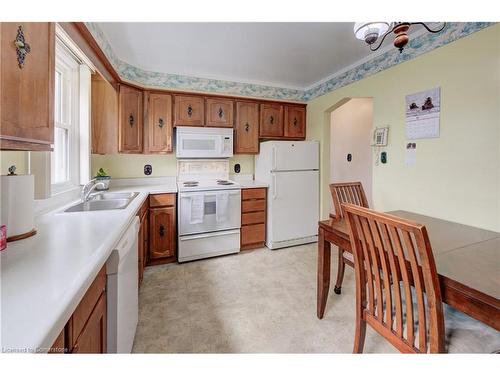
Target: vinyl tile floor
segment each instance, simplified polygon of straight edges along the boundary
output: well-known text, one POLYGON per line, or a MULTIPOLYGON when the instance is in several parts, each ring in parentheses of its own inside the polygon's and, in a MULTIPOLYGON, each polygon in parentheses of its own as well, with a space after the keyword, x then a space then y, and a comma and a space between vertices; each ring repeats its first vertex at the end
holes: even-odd
MULTIPOLYGON (((347 266, 341 295, 333 294, 333 284, 336 277, 336 256, 332 256, 332 284, 324 318, 320 321, 316 316, 316 278, 317 244, 310 244, 272 251, 266 248, 242 252, 237 254, 180 264, 147 267, 139 295, 139 319, 133 349, 135 353, 351 353, 354 335, 355 280, 353 270, 347 266)), ((448 351, 452 353, 489 353, 500 349, 500 333, 493 329, 445 305, 445 315, 448 351)), ((368 326, 364 353, 396 353, 395 349, 368 326)), ((336 248, 332 248, 332 255, 336 253, 336 248)))

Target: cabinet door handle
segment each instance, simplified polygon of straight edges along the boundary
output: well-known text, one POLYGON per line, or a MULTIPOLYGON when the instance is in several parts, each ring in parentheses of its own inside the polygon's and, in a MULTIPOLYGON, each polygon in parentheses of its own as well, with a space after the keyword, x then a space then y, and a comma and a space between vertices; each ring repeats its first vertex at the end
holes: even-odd
POLYGON ((14 41, 14 44, 16 48, 16 51, 18 66, 21 70, 22 69, 24 65, 26 55, 31 52, 30 51, 31 49, 29 44, 27 43, 25 39, 23 27, 20 25, 18 28, 16 38, 14 41))
POLYGON ((165 227, 162 225, 160 225, 159 228, 159 233, 160 237, 163 237, 165 234, 165 227))
POLYGON ((218 115, 221 120, 224 115, 224 112, 221 106, 220 108, 219 106, 218 115))
POLYGON ((272 116, 270 116, 270 123, 271 125, 274 124, 274 117, 272 116))
POLYGON ((160 117, 158 122, 158 126, 161 128, 163 128, 164 124, 164 122, 163 118, 160 117))
POLYGON ((294 126, 297 126, 298 120, 297 122, 297 118, 294 118, 293 123, 294 126))
POLYGON ((248 132, 249 130, 249 126, 248 121, 245 125, 245 131, 248 132))
POLYGON ((128 119, 130 127, 133 127, 135 121, 134 118, 133 114, 130 114, 129 117, 129 119, 128 119))
POLYGON ((187 113, 188 117, 192 117, 193 111, 193 109, 191 105, 188 105, 187 109, 187 113))

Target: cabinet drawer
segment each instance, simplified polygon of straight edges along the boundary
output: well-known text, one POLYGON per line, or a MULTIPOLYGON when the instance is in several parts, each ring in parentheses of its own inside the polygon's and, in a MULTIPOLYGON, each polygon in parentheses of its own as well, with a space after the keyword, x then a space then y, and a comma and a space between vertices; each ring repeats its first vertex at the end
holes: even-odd
POLYGON ((176 195, 174 194, 156 194, 154 195, 150 195, 149 197, 149 201, 150 207, 175 206, 176 195))
POLYGON ((74 345, 78 338, 91 314, 101 295, 105 291, 106 281, 106 270, 104 266, 98 274, 82 299, 74 312, 71 319, 70 330, 70 348, 74 345))
POLYGON ((265 223, 266 213, 263 211, 259 212, 245 213, 242 214, 242 219, 241 224, 243 225, 256 224, 265 223))
POLYGON ((266 207, 266 201, 264 200, 252 200, 250 201, 242 201, 242 213, 251 212, 261 211, 265 211, 266 207))
POLYGON ((265 241, 265 224, 258 224, 254 225, 243 226, 241 229, 241 244, 242 246, 246 245, 253 244, 265 241))
POLYGON ((242 189, 242 200, 259 199, 265 199, 266 197, 266 189, 264 188, 256 188, 252 189, 242 189))

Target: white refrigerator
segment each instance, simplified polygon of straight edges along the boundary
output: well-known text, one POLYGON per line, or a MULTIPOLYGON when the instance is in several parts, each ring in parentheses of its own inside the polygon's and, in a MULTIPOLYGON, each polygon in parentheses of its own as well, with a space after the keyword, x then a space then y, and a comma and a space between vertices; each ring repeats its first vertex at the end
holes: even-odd
POLYGON ((319 217, 319 143, 315 141, 269 141, 260 143, 260 152, 255 159, 255 179, 269 184, 268 194, 266 246, 271 249, 275 249, 317 241, 317 229, 319 217))

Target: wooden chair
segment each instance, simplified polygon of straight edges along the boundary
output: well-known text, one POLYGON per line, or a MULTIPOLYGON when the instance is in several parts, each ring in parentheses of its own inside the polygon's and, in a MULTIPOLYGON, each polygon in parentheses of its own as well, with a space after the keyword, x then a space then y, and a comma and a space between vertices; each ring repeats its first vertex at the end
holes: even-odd
MULTIPOLYGON (((335 209, 336 218, 344 218, 344 213, 342 207, 342 203, 350 203, 369 208, 367 199, 362 186, 361 182, 347 182, 345 183, 333 183, 329 185, 335 209)), ((354 265, 351 259, 345 258, 345 250, 340 248, 339 247, 338 256, 338 263, 337 278, 334 290, 335 294, 341 294, 341 288, 346 264, 353 267, 354 265)))
POLYGON ((401 352, 410 353, 440 353, 445 351, 445 334, 443 308, 438 277, 431 247, 425 226, 390 215, 381 213, 351 204, 342 204, 350 231, 351 244, 354 255, 356 282, 356 327, 353 353, 362 353, 364 344, 367 323, 401 352))

